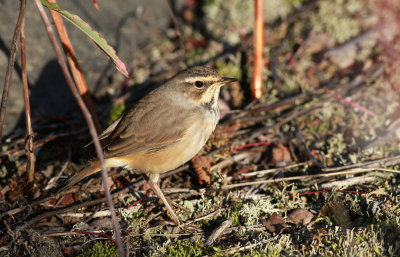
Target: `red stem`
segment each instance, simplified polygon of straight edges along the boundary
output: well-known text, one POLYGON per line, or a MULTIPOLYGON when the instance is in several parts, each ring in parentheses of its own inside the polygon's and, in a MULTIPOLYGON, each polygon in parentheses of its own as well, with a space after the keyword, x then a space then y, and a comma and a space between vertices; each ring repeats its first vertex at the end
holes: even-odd
POLYGON ((254 23, 253 46, 253 53, 254 57, 253 64, 253 75, 251 89, 253 99, 257 99, 262 96, 263 76, 264 60, 263 56, 264 46, 264 0, 255 0, 255 19, 254 23))

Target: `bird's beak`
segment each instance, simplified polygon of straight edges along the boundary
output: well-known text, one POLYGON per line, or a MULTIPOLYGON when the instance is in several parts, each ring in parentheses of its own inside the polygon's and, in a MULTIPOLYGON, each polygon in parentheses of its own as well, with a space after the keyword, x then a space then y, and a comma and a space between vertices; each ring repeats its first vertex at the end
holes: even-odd
POLYGON ((235 78, 233 78, 223 77, 223 78, 214 84, 215 85, 221 85, 228 84, 232 82, 239 81, 235 78))

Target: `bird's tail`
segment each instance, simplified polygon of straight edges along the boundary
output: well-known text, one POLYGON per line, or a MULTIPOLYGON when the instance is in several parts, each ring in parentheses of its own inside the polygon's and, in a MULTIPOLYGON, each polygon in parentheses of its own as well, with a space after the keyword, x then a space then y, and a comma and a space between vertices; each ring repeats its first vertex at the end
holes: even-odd
POLYGON ((97 172, 101 169, 98 161, 92 161, 94 162, 90 162, 80 170, 64 181, 55 189, 54 194, 58 194, 63 192, 69 189, 82 180, 87 177, 97 172))

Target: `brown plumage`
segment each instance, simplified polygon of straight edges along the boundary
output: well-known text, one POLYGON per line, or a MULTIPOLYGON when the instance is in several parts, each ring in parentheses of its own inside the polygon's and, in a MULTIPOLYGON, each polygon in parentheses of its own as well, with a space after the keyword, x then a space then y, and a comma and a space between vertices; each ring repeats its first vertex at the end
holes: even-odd
MULTIPOLYGON (((197 66, 178 73, 163 84, 149 93, 136 103, 118 120, 109 126, 99 137, 105 142, 103 147, 106 167, 122 167, 134 170, 136 172, 146 174, 150 177, 148 181, 152 187, 157 186, 159 174, 176 168, 191 159, 203 146, 214 129, 219 119, 218 99, 220 88, 223 84, 231 82, 235 79, 221 77, 215 70, 207 67, 197 66)), ((66 190, 84 178, 100 170, 99 161, 92 161, 69 179, 59 188, 58 192, 66 190)), ((176 224, 179 224, 179 220, 173 212, 163 196, 158 195, 163 199, 176 224)), ((163 193, 158 188, 153 188, 154 191, 163 193)))

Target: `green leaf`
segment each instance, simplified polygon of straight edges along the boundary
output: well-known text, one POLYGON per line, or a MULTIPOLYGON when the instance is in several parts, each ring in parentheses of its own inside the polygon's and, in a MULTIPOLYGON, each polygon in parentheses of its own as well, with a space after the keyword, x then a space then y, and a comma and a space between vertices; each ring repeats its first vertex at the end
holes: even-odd
POLYGON ((42 4, 51 10, 58 12, 62 16, 73 24, 81 30, 92 39, 97 46, 106 54, 110 57, 115 64, 118 71, 126 77, 129 77, 128 71, 127 71, 125 63, 119 58, 115 51, 99 33, 91 28, 89 24, 82 20, 80 17, 62 9, 59 5, 54 3, 50 3, 45 0, 41 0, 42 4))

